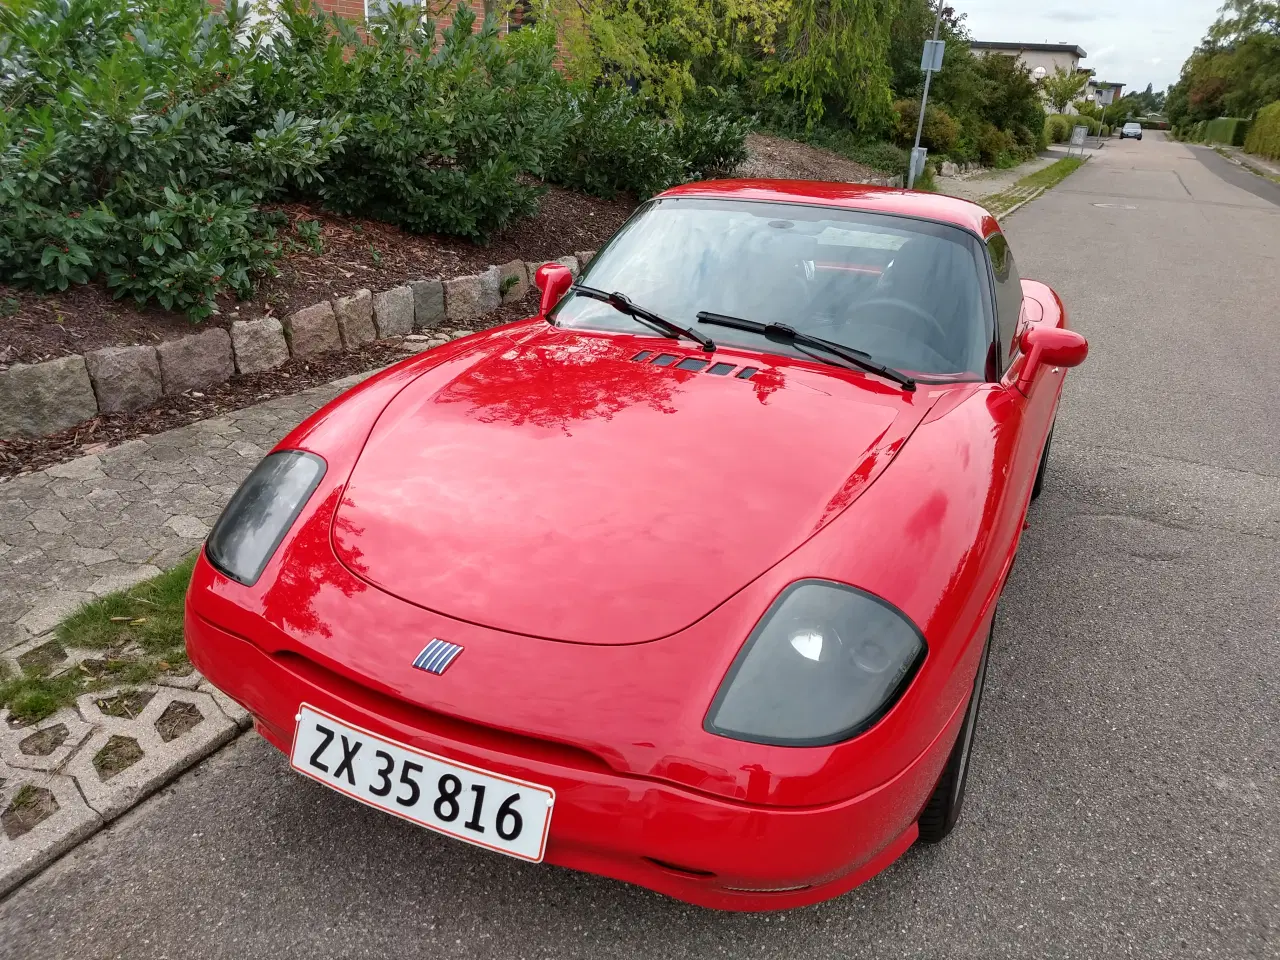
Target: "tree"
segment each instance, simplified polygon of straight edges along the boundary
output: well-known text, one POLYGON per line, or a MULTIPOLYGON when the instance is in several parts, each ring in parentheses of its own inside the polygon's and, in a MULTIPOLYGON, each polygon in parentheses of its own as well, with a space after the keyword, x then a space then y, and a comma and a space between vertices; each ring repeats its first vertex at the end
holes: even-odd
POLYGON ((1044 78, 1041 82, 1041 86, 1047 100, 1056 113, 1063 113, 1066 109, 1079 95, 1087 82, 1087 75, 1056 65, 1053 74, 1044 78))
POLYGON ((845 119, 861 130, 872 132, 885 129, 893 117, 889 59, 890 31, 898 0, 793 0, 773 59, 766 62, 765 92, 791 94, 803 107, 810 126, 821 120, 830 106, 836 106, 845 119))

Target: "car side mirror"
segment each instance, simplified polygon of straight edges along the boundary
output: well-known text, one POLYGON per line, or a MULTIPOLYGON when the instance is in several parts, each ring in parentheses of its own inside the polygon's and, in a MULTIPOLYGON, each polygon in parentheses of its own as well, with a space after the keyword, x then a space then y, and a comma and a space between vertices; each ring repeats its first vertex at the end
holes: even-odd
POLYGON ((1033 382, 1040 368, 1046 365, 1056 367, 1076 367, 1084 361, 1088 353, 1088 341, 1080 334, 1071 330, 1054 327, 1044 327, 1032 325, 1023 333, 1019 342, 1021 352, 1024 356, 1019 378, 1019 388, 1024 389, 1033 382))
POLYGON ((575 279, 569 268, 559 263, 545 263, 536 270, 534 283, 541 292, 541 296, 538 317, 545 319, 572 285, 575 279))

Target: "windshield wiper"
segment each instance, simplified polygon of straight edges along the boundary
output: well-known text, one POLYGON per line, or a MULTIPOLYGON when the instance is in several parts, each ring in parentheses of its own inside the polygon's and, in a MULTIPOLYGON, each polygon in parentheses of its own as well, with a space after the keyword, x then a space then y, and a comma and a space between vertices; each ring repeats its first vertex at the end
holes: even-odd
POLYGON ((616 291, 611 293, 583 285, 573 285, 571 292, 601 301, 655 329, 674 340, 683 337, 698 343, 706 353, 714 352, 716 348, 714 341, 700 332, 681 326, 632 302, 626 295, 616 291))
POLYGON ((835 355, 864 370, 875 373, 899 384, 907 391, 916 391, 916 380, 894 369, 875 361, 866 353, 834 342, 798 331, 788 325, 776 323, 768 324, 705 311, 696 314, 698 321, 762 334, 770 340, 808 347, 835 355))

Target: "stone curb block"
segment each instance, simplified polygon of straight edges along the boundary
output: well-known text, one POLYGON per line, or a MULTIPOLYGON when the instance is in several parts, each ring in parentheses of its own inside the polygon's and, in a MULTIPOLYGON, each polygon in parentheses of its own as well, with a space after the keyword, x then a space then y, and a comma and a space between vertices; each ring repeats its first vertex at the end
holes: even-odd
POLYGON ((273 317, 264 317, 256 320, 232 322, 231 334, 236 370, 242 374, 257 373, 277 368, 287 362, 290 356, 281 321, 273 317))
POLYGON ((6 371, 0 372, 0 440, 17 436, 45 436, 97 416, 98 407, 84 358, 76 355, 34 364, 15 364, 6 371))
POLYGON ((382 292, 373 296, 373 315, 378 337, 382 339, 409 334, 413 330, 415 306, 412 290, 406 285, 401 285, 382 292))
POLYGON ((439 280, 411 281, 408 285, 414 297, 414 330, 427 330, 435 328, 446 318, 444 284, 439 280))
POLYGON ((89 352, 85 356, 86 365, 96 396, 99 411, 104 413, 133 412, 155 403, 163 394, 159 359, 154 346, 136 346, 108 347, 89 352))
POLYGON ((225 382, 235 372, 231 337, 225 329, 216 328, 201 333, 162 343, 156 346, 164 395, 180 394, 191 390, 200 390, 225 382))
POLYGON ((284 319, 283 326, 292 356, 305 357, 341 350, 342 345, 338 322, 332 306, 328 300, 296 311, 284 319))
POLYGON ((227 717, 210 696, 202 692, 160 687, 135 719, 107 716, 98 706, 98 701, 127 688, 121 687, 82 695, 76 703, 82 716, 96 727, 95 733, 67 765, 65 772, 74 777, 88 804, 106 821, 116 818, 192 764, 230 740, 237 733, 237 725, 227 717), (138 760, 104 781, 94 764, 94 758, 114 735, 134 740, 143 753, 138 760), (156 722, 172 703, 183 703, 196 707, 202 718, 197 724, 167 744, 156 729, 156 722))
POLYGON ((530 288, 530 279, 524 262, 517 260, 499 266, 499 287, 502 304, 508 303, 522 300, 528 293, 530 288))
POLYGON ((333 308, 337 319, 341 341, 344 349, 353 350, 363 346, 377 339, 377 330, 374 323, 373 293, 367 289, 361 289, 349 296, 337 298, 333 301, 333 308))

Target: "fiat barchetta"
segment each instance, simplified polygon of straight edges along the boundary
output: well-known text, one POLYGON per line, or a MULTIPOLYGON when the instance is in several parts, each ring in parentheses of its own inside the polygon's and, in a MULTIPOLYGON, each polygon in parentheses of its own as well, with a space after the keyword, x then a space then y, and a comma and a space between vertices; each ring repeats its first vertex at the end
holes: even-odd
POLYGON ((185 627, 192 662, 253 716, 257 730, 288 757, 293 769, 351 798, 429 829, 506 855, 604 874, 712 908, 770 911, 838 896, 885 868, 915 842, 940 842, 955 826, 963 803, 996 608, 1030 508, 1044 481, 1065 371, 1086 359, 1087 346, 1049 286, 1023 278, 997 221, 963 199, 848 184, 737 180, 683 185, 646 202, 576 277, 559 263, 537 269, 538 315, 440 345, 373 375, 302 423, 253 470, 210 532, 189 587, 185 627))

